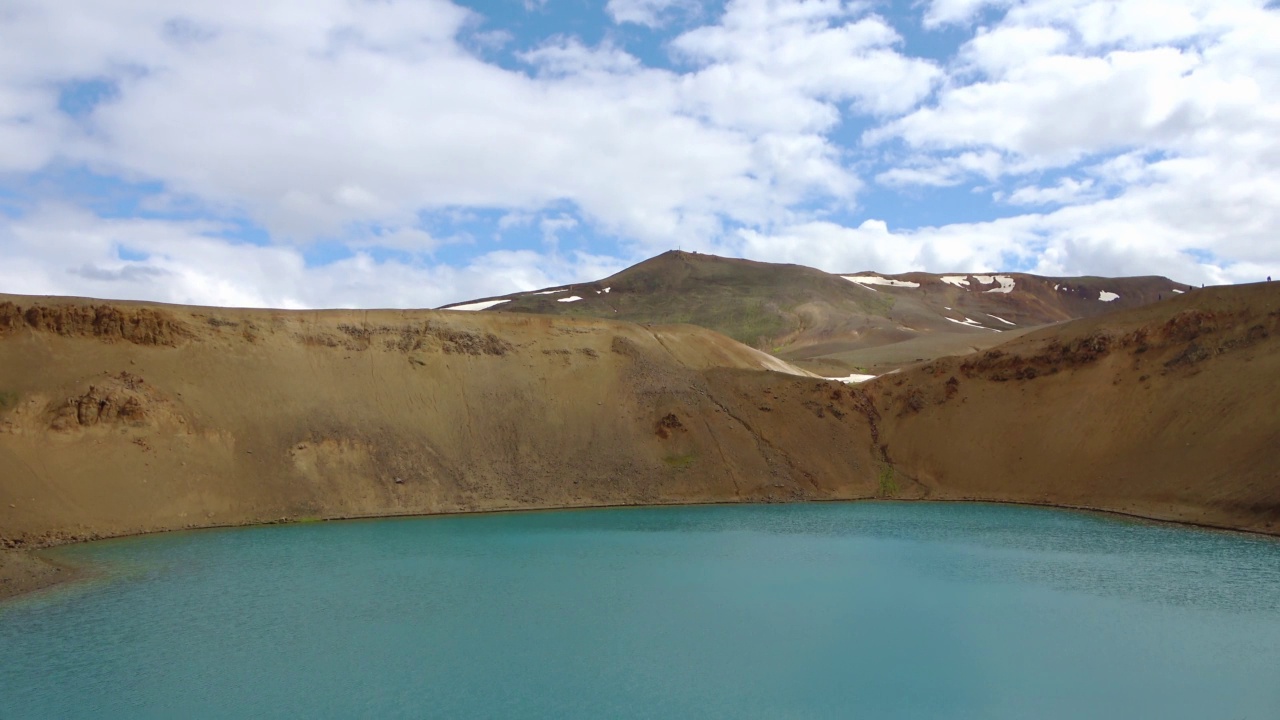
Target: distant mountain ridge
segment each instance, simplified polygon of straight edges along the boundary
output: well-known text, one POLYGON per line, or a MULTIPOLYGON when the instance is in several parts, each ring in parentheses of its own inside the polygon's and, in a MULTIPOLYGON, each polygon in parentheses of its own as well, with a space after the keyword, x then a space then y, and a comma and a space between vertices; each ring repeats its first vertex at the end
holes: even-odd
POLYGON ((1030 328, 1147 305, 1191 289, 1164 277, 1044 277, 1024 273, 942 274, 917 272, 889 275, 866 272, 835 274, 800 265, 767 263, 671 250, 601 280, 452 304, 441 309, 513 312, 609 318, 645 323, 685 323, 705 327, 783 358, 826 373, 865 368, 892 369, 914 361, 986 348, 1030 328))

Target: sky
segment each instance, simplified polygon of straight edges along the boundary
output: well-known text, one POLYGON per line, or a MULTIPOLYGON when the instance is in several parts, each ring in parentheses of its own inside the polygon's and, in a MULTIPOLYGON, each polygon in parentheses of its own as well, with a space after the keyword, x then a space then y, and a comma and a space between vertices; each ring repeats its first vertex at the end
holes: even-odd
POLYGON ((184 3, 159 0, 0 0, 0 292, 262 307, 423 307, 600 278, 671 248, 806 265, 834 272, 1031 272, 1046 275, 1162 275, 1191 284, 1254 282, 1280 273, 1280 7, 1276 0, 741 0, 291 0, 184 3))

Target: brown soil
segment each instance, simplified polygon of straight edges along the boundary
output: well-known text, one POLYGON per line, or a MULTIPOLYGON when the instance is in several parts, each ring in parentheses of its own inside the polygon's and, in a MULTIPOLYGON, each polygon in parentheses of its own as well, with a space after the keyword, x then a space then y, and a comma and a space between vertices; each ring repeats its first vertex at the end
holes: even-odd
MULTIPOLYGON (((79 540, 172 529, 330 518, 603 505, 858 499, 978 499, 1085 507, 1280 535, 1280 284, 1207 289, 1135 310, 1047 328, 978 354, 936 360, 860 386, 763 371, 773 359, 704 329, 517 314, 410 311, 316 311, 231 310, 46 298, 0 298, 0 452, 0 548, 23 550, 79 540)), ((42 570, 31 555, 4 553, 0 596, 35 586, 63 571, 42 570)))
POLYGON ((76 579, 81 575, 76 569, 50 562, 28 551, 0 549, 0 599, 41 590, 58 584, 76 579))
POLYGON ((122 342, 118 324, 72 321, 101 315, 97 301, 10 298, 10 316, 41 320, 9 324, 0 338, 0 547, 29 548, 117 535, 185 528, 330 518, 531 508, 714 501, 773 501, 870 496, 867 428, 851 413, 825 411, 836 383, 761 371, 776 360, 709 331, 689 326, 651 327, 595 320, 423 311, 248 311, 114 303, 120 317, 147 317, 174 342, 122 342), (770 412, 770 404, 799 412, 770 412))
POLYGON ((1197 291, 1175 300, 1104 318, 1080 321, 1035 333, 989 351, 961 358, 943 358, 868 385, 887 421, 883 435, 896 468, 910 482, 926 488, 932 499, 980 499, 1097 508, 1159 519, 1280 534, 1280 367, 1280 285, 1267 284, 1197 291))

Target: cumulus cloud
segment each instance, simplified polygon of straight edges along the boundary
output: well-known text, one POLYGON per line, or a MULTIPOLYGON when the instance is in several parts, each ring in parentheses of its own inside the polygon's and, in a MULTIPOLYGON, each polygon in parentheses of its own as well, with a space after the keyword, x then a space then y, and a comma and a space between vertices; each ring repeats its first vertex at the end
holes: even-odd
POLYGON ((595 278, 614 273, 623 267, 615 259, 577 252, 565 254, 499 250, 479 254, 461 266, 378 259, 363 250, 324 265, 310 266, 299 248, 229 242, 218 235, 225 229, 213 223, 101 218, 71 207, 46 206, 0 230, 0 246, 6 261, 0 264, 0 286, 7 292, 38 295, 80 295, 116 299, 145 299, 184 304, 254 307, 306 308, 325 307, 435 307, 469 297, 500 294, 595 278), (124 260, 121 256, 138 256, 141 260, 124 260))
MULTIPOLYGON (((0 97, 0 117, 22 120, 4 123, 0 142, 25 152, 4 154, 12 169, 30 170, 58 157, 120 174, 163 181, 171 190, 247 214, 278 238, 302 240, 363 224, 411 225, 418 213, 459 206, 535 208, 566 200, 607 231, 647 241, 696 238, 729 223, 764 223, 813 193, 846 198, 858 187, 830 144, 809 129, 829 127, 840 113, 834 103, 849 100, 876 110, 905 108, 927 88, 937 69, 894 51, 895 33, 877 18, 856 18, 838 6, 800 13, 814 3, 740 1, 727 8, 723 23, 694 30, 672 43, 702 67, 688 75, 645 67, 620 47, 586 47, 563 35, 521 54, 533 74, 504 69, 469 53, 462 39, 481 19, 449 2, 374 2, 331 0, 261 4, 233 2, 176 10, 160 0, 116 4, 76 0, 56 6, 29 1, 4 19, 6 37, 22 39, 0 50, 8 88, 0 97), (53 85, 102 78, 117 88, 111 100, 94 107, 79 133, 59 119, 53 85), (820 120, 797 120, 776 109, 793 103, 820 120), (747 54, 733 49, 751 43, 759 47, 747 54)), ((477 31, 478 42, 488 42, 493 30, 477 31)))
POLYGON ((923 25, 927 28, 934 29, 948 25, 969 23, 985 8, 994 6, 998 7, 1009 4, 1009 0, 933 0, 927 4, 923 19, 923 25))
MULTIPOLYGON (((1015 205, 1065 205, 1053 214, 1027 217, 1046 237, 1036 267, 1057 271, 1137 273, 1145 267, 1163 267, 1206 282, 1256 279, 1258 267, 1280 263, 1274 237, 1280 218, 1275 209, 1280 180, 1280 52, 1269 37, 1280 30, 1280 13, 1252 0, 1103 3, 1086 0, 1028 0, 1012 4, 998 23, 978 29, 957 54, 947 83, 935 100, 867 132, 863 141, 873 146, 897 140, 915 152, 907 163, 876 176, 885 185, 957 185, 976 176, 986 180, 1012 178, 1014 188, 995 197, 1015 205), (1075 175, 1048 186, 1034 183, 1038 172, 1071 169, 1075 175), (1212 255, 1212 266, 1194 259, 1212 255)), ((936 23, 969 21, 977 10, 997 3, 936 1, 925 14, 936 23)))
POLYGON ((671 43, 677 51, 705 68, 688 79, 692 95, 703 102, 706 112, 748 128, 765 124, 771 129, 821 129, 835 122, 840 114, 829 102, 850 102, 859 110, 871 113, 892 113, 908 109, 929 93, 942 72, 933 62, 900 54, 895 48, 902 37, 880 16, 861 16, 855 8, 836 1, 780 2, 773 0, 731 0, 720 24, 701 27, 683 34, 671 43), (798 112, 786 113, 785 105, 794 101, 806 105, 798 112))
POLYGON ((245 305, 429 305, 592 277, 674 245, 843 270, 1039 270, 1056 273, 1127 274, 1162 272, 1200 283, 1242 280, 1280 271, 1280 12, 1262 0, 931 0, 903 22, 878 15, 874 4, 821 0, 730 0, 717 14, 685 0, 610 0, 593 41, 565 29, 542 37, 444 0, 238 0, 179 8, 160 0, 10 0, 0 19, 0 289, 245 305), (866 204, 947 189, 973 189, 964 222, 886 226, 886 210, 866 204), (967 37, 950 57, 913 57, 903 39, 906 24, 967 37), (627 45, 635 24, 661 35, 658 63, 649 48, 627 45), (451 219, 488 212, 495 220, 481 233, 451 219), (111 182, 142 189, 135 202, 114 197, 111 182), (59 181, 59 173, 93 175, 93 182, 59 181), (246 226, 255 229, 255 243, 235 239, 246 226), (316 261, 316 243, 339 249, 316 261))
POLYGON ((1007 196, 1003 198, 1006 202, 1017 205, 1069 204, 1098 196, 1093 178, 1087 178, 1080 180, 1073 178, 1064 178, 1055 185, 1051 186, 1028 186, 1020 187, 1007 196))
POLYGON ((631 23, 656 28, 665 24, 675 15, 692 12, 698 7, 694 0, 609 0, 605 9, 616 23, 631 23))

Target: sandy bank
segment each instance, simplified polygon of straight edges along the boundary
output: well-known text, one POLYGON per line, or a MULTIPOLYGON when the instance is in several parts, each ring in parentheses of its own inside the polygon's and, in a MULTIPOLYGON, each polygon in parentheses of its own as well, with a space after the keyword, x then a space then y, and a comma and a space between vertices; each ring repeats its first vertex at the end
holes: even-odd
POLYGON ((61 583, 81 578, 81 573, 74 568, 61 564, 52 562, 29 551, 9 550, 0 550, 0 600, 48 588, 61 583))

